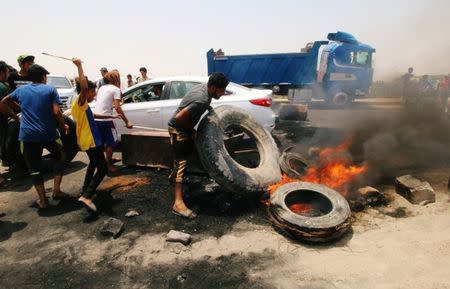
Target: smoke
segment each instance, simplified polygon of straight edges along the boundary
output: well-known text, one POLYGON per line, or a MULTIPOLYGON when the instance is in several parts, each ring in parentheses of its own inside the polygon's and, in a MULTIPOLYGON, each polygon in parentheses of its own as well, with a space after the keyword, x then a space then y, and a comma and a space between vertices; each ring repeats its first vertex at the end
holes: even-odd
POLYGON ((450 123, 441 113, 432 110, 422 111, 409 111, 405 110, 393 113, 390 115, 384 115, 382 118, 372 119, 357 126, 351 129, 352 143, 352 148, 349 150, 360 159, 368 164, 369 171, 366 175, 370 178, 376 178, 382 176, 395 176, 406 169, 418 169, 447 166, 450 164, 450 123))
MULTIPOLYGON (((414 73, 419 75, 428 74, 445 74, 450 73, 450 63, 448 53, 450 46, 450 39, 447 35, 447 28, 450 24, 450 19, 447 12, 450 11, 450 1, 439 0, 441 1, 423 1, 404 5, 411 5, 411 9, 405 9, 402 11, 392 11, 386 10, 386 22, 369 24, 357 37, 374 46, 377 50, 374 56, 374 79, 379 80, 390 81, 405 73, 408 67, 414 67, 414 73)), ((378 5, 376 1, 373 5, 378 5)))

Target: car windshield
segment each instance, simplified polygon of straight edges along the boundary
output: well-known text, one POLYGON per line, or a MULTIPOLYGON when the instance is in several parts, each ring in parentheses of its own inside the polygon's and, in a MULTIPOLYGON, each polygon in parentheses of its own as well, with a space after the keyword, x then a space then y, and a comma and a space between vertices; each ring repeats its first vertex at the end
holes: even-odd
POLYGON ((47 79, 47 84, 55 87, 56 88, 68 88, 68 89, 72 88, 71 84, 70 83, 66 77, 48 76, 47 79))

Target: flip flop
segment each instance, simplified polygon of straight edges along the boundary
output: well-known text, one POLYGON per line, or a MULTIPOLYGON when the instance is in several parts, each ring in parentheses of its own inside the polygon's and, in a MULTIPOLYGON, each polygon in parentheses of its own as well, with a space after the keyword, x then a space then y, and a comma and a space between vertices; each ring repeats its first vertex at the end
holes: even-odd
POLYGON ((119 158, 112 158, 111 161, 113 164, 119 162, 121 162, 123 160, 119 158))
POLYGON ((72 196, 63 192, 59 192, 61 193, 56 196, 52 196, 52 199, 55 200, 63 200, 72 198, 72 196))
POLYGON ((40 205, 40 201, 38 198, 35 202, 35 206, 36 205, 38 210, 45 210, 49 208, 51 206, 48 199, 47 198, 47 203, 45 207, 41 207, 40 205))
POLYGON ((177 211, 173 209, 172 208, 172 213, 178 216, 190 219, 193 219, 197 217, 197 214, 191 210, 189 209, 188 209, 181 211, 177 211))
POLYGON ((91 204, 86 203, 80 199, 77 200, 82 203, 87 209, 93 212, 97 212, 97 208, 93 202, 89 203, 91 204))

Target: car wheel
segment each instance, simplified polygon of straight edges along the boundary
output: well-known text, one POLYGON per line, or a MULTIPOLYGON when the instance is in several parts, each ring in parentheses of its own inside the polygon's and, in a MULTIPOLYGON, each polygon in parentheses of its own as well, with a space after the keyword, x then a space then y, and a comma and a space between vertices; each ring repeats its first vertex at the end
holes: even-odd
POLYGON ((350 219, 351 211, 348 203, 344 197, 332 189, 322 185, 304 182, 291 182, 280 187, 270 196, 269 216, 274 226, 291 236, 297 239, 310 242, 328 242, 337 239, 350 229, 351 225, 350 219))
MULTIPOLYGON (((229 191, 239 195, 263 191, 269 186, 280 181, 281 177, 280 169, 278 164, 279 152, 275 142, 269 132, 265 129, 245 111, 239 108, 231 106, 219 106, 212 111, 199 123, 196 145, 200 160, 205 170, 216 182, 229 191), (244 139, 253 141, 258 160, 252 164, 239 162, 236 157, 236 150, 229 151, 231 145, 226 141, 234 138, 233 133, 237 136, 244 134, 244 139)), ((238 145, 244 142, 239 141, 238 145)))

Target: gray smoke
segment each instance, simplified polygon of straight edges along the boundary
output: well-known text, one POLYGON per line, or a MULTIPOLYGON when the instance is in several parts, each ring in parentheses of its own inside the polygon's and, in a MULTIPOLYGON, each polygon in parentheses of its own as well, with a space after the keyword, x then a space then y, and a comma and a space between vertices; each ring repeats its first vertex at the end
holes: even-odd
POLYGON ((386 176, 394 176, 404 170, 410 168, 427 168, 445 166, 450 165, 450 123, 443 115, 432 111, 426 112, 413 112, 404 110, 391 115, 387 115, 378 119, 373 119, 358 126, 351 130, 353 142, 351 150, 356 157, 365 161, 369 166, 369 176, 373 177, 386 176))

